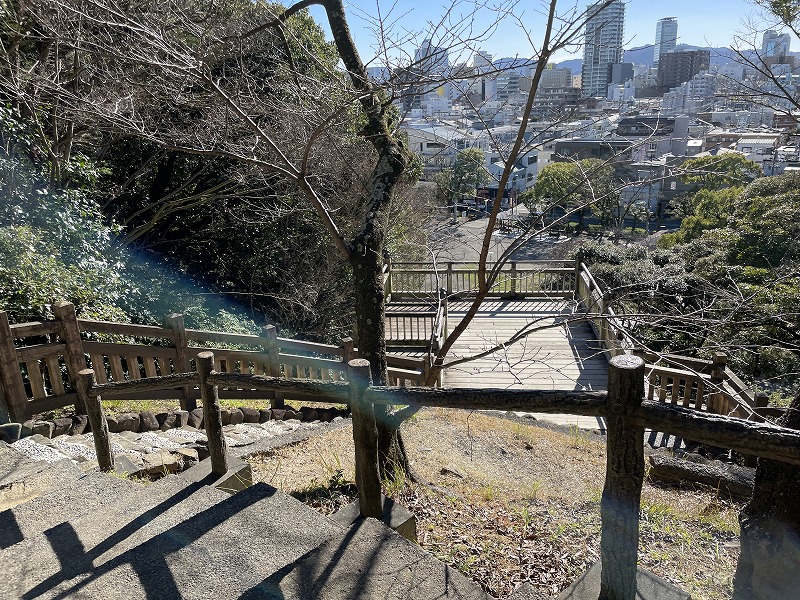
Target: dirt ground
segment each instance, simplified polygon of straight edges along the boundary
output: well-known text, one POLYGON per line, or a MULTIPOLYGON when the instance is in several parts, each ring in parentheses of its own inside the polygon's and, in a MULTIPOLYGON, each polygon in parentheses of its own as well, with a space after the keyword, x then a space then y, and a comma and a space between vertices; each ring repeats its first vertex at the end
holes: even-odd
MULTIPOLYGON (((604 478, 605 440, 591 433, 556 431, 520 420, 512 420, 474 411, 424 410, 403 425, 404 440, 414 473, 430 484, 425 486, 406 479, 386 483, 385 492, 416 514, 419 544, 474 579, 495 597, 506 596, 525 580, 544 593, 555 595, 599 558, 599 505, 604 478)), ((697 600, 715 600, 730 597, 730 586, 738 554, 738 504, 707 489, 665 487, 646 482, 643 488, 640 533, 640 565, 686 589, 697 600)), ((354 488, 352 430, 347 428, 251 458, 255 478, 297 495, 324 512, 330 513, 351 500, 354 488)))

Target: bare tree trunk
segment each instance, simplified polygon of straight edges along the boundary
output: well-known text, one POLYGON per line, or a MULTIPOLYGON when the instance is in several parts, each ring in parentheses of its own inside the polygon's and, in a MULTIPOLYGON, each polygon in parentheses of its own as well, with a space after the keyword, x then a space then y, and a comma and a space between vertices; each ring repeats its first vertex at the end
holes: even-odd
MULTIPOLYGON (((752 498, 740 513, 741 541, 741 552, 734 579, 733 600, 788 600, 798 597, 797 566, 800 561, 800 472, 797 467, 777 461, 760 458, 758 462, 752 498)), ((792 429, 800 429, 800 394, 797 395, 779 424, 792 429)))

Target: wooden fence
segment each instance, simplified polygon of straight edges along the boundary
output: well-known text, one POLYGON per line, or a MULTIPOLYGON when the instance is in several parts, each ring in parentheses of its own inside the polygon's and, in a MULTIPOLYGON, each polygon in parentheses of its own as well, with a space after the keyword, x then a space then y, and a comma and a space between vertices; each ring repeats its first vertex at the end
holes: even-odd
MULTIPOLYGON (((644 428, 669 432, 706 444, 727 447, 743 453, 800 465, 800 431, 698 411, 671 403, 655 402, 645 396, 645 362, 639 357, 625 354, 614 357, 610 362, 607 392, 478 389, 406 388, 370 386, 368 362, 362 359, 350 360, 348 381, 305 381, 212 370, 217 361, 209 351, 196 358, 202 365, 199 373, 94 385, 88 382, 81 386, 83 401, 90 409, 93 421, 103 428, 99 397, 125 390, 163 387, 171 389, 178 380, 182 384, 198 383, 203 395, 204 414, 212 429, 208 435, 214 473, 223 473, 226 467, 224 442, 217 399, 224 389, 256 389, 278 395, 302 395, 320 400, 349 401, 353 412, 356 476, 361 514, 381 519, 382 508, 374 405, 416 405, 429 407, 558 413, 605 417, 608 427, 606 477, 601 502, 601 599, 630 600, 635 599, 641 493, 645 471, 643 445, 644 428)), ((109 447, 101 447, 108 436, 95 436, 98 457, 104 457, 104 468, 110 468, 114 461, 109 447)), ((95 372, 87 370, 84 375, 91 379, 95 372)))
MULTIPOLYGON (((23 421, 34 414, 75 404, 80 411, 76 384, 79 372, 91 368, 98 384, 146 379, 196 371, 195 357, 200 352, 214 350, 215 372, 256 375, 335 382, 346 380, 346 363, 358 355, 351 339, 345 339, 339 347, 278 337, 275 326, 265 326, 261 335, 242 334, 186 329, 181 315, 170 315, 162 327, 77 319, 72 304, 62 303, 53 306, 57 320, 15 324, 9 323, 6 313, 0 311, 0 386, 2 393, 0 420, 23 421)), ((122 388, 105 393, 106 399, 129 399, 133 400, 176 399, 184 409, 194 409, 201 392, 195 385, 181 385, 165 389, 134 390, 122 388)), ((424 384, 427 374, 427 357, 417 358, 389 355, 389 380, 392 385, 424 384)), ((256 389, 223 390, 222 398, 257 398, 269 400, 273 406, 282 406, 285 396, 256 389)), ((290 399, 307 400, 301 394, 290 399)))
MULTIPOLYGON (((441 293, 450 299, 468 297, 478 290, 478 273, 474 264, 453 262, 443 263, 440 267, 427 263, 395 262, 389 266, 385 285, 387 297, 390 302, 401 302, 407 300, 429 300, 438 298, 441 293)), ((522 299, 527 298, 564 298, 573 296, 575 287, 574 261, 555 260, 551 261, 510 262, 497 266, 497 277, 487 296, 491 298, 522 299)), ((489 264, 487 268, 491 271, 497 265, 489 264)))

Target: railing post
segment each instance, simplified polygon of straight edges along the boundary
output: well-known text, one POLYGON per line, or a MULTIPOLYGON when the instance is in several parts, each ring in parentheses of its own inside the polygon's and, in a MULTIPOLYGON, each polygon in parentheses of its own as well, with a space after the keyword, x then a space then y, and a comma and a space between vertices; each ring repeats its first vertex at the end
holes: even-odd
MULTIPOLYGON (((68 302, 60 302, 51 306, 55 316, 60 322, 60 332, 59 336, 66 346, 64 357, 71 386, 77 390, 77 382, 78 374, 88 367, 83 349, 79 326, 74 305, 68 302)), ((76 412, 80 414, 86 414, 86 409, 82 405, 79 399, 75 406, 76 412)))
POLYGON ((511 279, 510 284, 510 294, 511 298, 516 298, 517 290, 517 265, 516 261, 511 261, 510 274, 511 279))
POLYGON ((343 361, 346 367, 352 359, 357 358, 356 353, 354 347, 354 341, 352 337, 347 337, 342 339, 341 344, 342 351, 343 355, 343 361))
POLYGON ((211 463, 211 472, 216 475, 223 475, 228 471, 227 448, 222 428, 222 420, 219 402, 219 393, 217 385, 209 385, 207 380, 214 367, 214 357, 213 352, 205 351, 197 354, 197 370, 199 377, 199 384, 203 405, 203 415, 211 463))
MULTIPOLYGON (((191 373, 191 363, 188 350, 188 340, 185 327, 184 316, 178 313, 173 313, 166 316, 165 321, 165 326, 174 331, 174 347, 176 351, 176 360, 175 367, 177 372, 182 373, 191 373)), ((197 408, 196 400, 193 386, 183 386, 183 397, 180 401, 181 409, 191 411, 197 408)))
POLYGON ((607 411, 607 459, 605 483, 601 503, 602 530, 601 535, 601 581, 600 600, 634 600, 636 596, 637 556, 639 532, 639 514, 644 473, 644 429, 631 424, 629 417, 642 403, 644 396, 644 362, 641 358, 628 355, 620 355, 611 359, 609 369, 607 411))
POLYGON ((448 298, 453 292, 453 280, 452 282, 453 274, 453 262, 448 262, 446 274, 446 290, 448 298))
MULTIPOLYGON (((354 347, 354 341, 352 337, 348 337, 343 339, 342 340, 341 344, 343 359, 343 369, 348 380, 351 374, 349 368, 350 361, 358 357, 354 347)), ((348 403, 348 409, 349 407, 349 401, 348 403)))
POLYGON ((574 275, 574 292, 576 300, 580 298, 580 287, 581 275, 583 264, 584 254, 583 249, 579 249, 577 253, 575 258, 574 275))
MULTIPOLYGON (((267 340, 267 345, 268 359, 267 363, 268 371, 268 376, 273 377, 281 377, 279 347, 277 338, 278 334, 276 325, 267 325, 262 328, 264 336, 267 340)), ((284 396, 276 393, 271 401, 271 407, 277 409, 284 408, 285 405, 284 396)))
POLYGON ((16 349, 7 313, 0 310, 0 392, 0 423, 9 421, 22 423, 27 419, 26 411, 28 399, 17 358, 16 349))
POLYGON ((727 415, 730 411, 729 403, 726 400, 722 386, 726 377, 727 355, 724 353, 715 353, 712 358, 712 370, 710 379, 711 387, 711 392, 709 395, 709 404, 706 411, 718 414, 727 415))
POLYGON ((364 402, 364 393, 371 384, 370 363, 365 359, 354 359, 348 362, 353 434, 355 449, 355 472, 359 498, 360 513, 362 517, 371 517, 381 520, 383 516, 380 479, 378 464, 378 441, 374 405, 364 402))
POLYGON ((386 273, 384 289, 384 295, 386 303, 388 303, 391 301, 392 287, 392 262, 390 257, 387 257, 386 262, 386 273))
POLYGON ((94 370, 86 368, 79 372, 76 379, 76 391, 85 409, 91 428, 95 450, 99 466, 102 471, 110 471, 114 469, 114 460, 110 445, 110 439, 107 421, 102 411, 101 400, 99 396, 90 397, 89 390, 96 385, 94 370))

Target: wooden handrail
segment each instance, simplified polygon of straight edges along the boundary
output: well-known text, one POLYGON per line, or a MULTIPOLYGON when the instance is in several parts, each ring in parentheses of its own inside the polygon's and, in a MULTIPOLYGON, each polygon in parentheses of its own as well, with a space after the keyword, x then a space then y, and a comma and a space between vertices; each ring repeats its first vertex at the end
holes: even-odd
POLYGON ((593 325, 601 345, 613 355, 619 351, 629 354, 640 355, 653 365, 648 368, 658 374, 663 373, 667 375, 673 374, 700 381, 700 375, 708 375, 704 378, 716 384, 716 390, 710 390, 715 394, 720 394, 725 398, 723 404, 732 406, 725 413, 737 411, 746 415, 749 420, 761 421, 765 420, 755 409, 755 398, 753 394, 736 374, 727 369, 723 369, 721 378, 716 382, 712 373, 714 366, 713 361, 668 354, 662 355, 640 350, 636 341, 625 333, 625 329, 616 323, 619 318, 607 304, 603 290, 593 277, 587 266, 580 262, 576 267, 580 280, 576 286, 576 298, 584 302, 588 312, 600 320, 601 326, 593 325), (662 362, 687 369, 681 373, 674 369, 670 372, 658 364, 662 362), (722 385, 723 379, 727 385, 722 385))
MULTIPOLYGON (((364 393, 364 400, 373 404, 394 405, 416 405, 428 407, 572 414, 586 416, 607 416, 608 392, 597 391, 547 390, 521 390, 474 388, 447 388, 370 386, 364 393)), ((637 425, 661 431, 668 430, 700 443, 731 448, 741 452, 800 465, 800 431, 781 427, 768 423, 754 423, 740 418, 723 416, 663 403, 644 400, 631 417, 637 425)), ((207 378, 208 384, 283 392, 291 391, 318 398, 332 398, 345 403, 349 397, 349 382, 326 382, 269 377, 212 371, 207 378)), ((197 373, 191 373, 91 386, 88 394, 91 398, 113 390, 118 393, 141 385, 151 389, 169 389, 197 380, 197 373)))
POLYGON ((53 334, 59 332, 59 321, 54 321, 47 320, 42 321, 19 323, 10 325, 10 329, 15 339, 20 339, 28 337, 35 337, 53 334))

